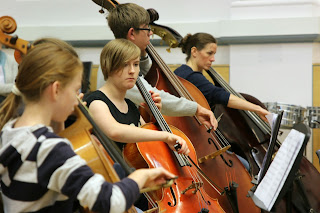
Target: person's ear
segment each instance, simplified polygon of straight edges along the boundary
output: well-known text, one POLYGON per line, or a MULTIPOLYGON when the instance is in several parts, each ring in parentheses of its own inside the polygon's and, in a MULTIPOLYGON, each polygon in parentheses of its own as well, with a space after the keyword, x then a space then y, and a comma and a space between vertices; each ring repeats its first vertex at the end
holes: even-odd
POLYGON ((127 39, 131 41, 134 41, 135 39, 135 32, 134 28, 131 27, 128 31, 127 35, 127 39))
POLYGON ((193 46, 191 49, 191 55, 194 57, 196 57, 197 52, 198 52, 197 48, 193 46))
POLYGON ((59 95, 61 91, 60 92, 61 88, 61 83, 58 81, 56 81, 52 83, 51 86, 51 93, 53 100, 57 100, 59 95))

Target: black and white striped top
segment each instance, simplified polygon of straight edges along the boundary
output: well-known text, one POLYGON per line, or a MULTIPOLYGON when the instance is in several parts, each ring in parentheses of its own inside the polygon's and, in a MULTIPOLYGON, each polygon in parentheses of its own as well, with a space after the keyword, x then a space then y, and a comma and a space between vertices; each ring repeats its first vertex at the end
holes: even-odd
POLYGON ((5 125, 0 134, 0 169, 2 196, 4 204, 5 212, 67 212, 73 212, 78 202, 83 206, 88 206, 92 211, 103 212, 122 212, 129 208, 139 196, 139 189, 137 184, 129 178, 125 178, 120 182, 113 184, 106 182, 102 176, 98 174, 94 174, 81 157, 74 153, 71 143, 66 139, 60 137, 53 133, 52 129, 43 125, 38 125, 30 127, 11 128, 16 120, 12 120, 5 125))

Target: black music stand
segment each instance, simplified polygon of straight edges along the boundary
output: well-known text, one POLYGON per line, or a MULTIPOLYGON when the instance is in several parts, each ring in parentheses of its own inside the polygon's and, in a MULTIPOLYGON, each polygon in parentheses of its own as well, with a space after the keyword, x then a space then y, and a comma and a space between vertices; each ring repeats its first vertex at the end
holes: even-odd
POLYGON ((293 126, 293 130, 294 129, 304 134, 305 136, 302 146, 295 160, 290 172, 289 173, 285 183, 282 188, 274 205, 274 209, 275 208, 282 198, 286 196, 287 204, 287 208, 286 212, 291 213, 292 211, 292 198, 293 184, 296 183, 299 191, 301 194, 302 199, 303 199, 305 203, 306 201, 307 209, 299 209, 304 207, 301 206, 303 205, 295 205, 299 210, 299 212, 308 212, 311 208, 307 198, 306 193, 304 189, 301 180, 297 177, 299 176, 298 171, 303 155, 303 153, 309 140, 311 133, 310 128, 306 125, 303 123, 298 123, 293 126))
POLYGON ((277 138, 281 124, 281 122, 283 115, 283 111, 278 112, 280 113, 276 113, 277 117, 274 122, 271 131, 271 136, 269 145, 265 156, 264 157, 261 170, 260 171, 258 179, 258 184, 260 183, 262 179, 265 175, 270 165, 272 160, 272 156, 274 152, 274 149, 276 144, 277 138))
MULTIPOLYGON (((299 175, 298 168, 299 170, 301 160, 302 160, 304 150, 310 137, 310 128, 306 125, 302 123, 298 123, 293 126, 293 129, 299 132, 304 134, 304 138, 300 149, 297 155, 294 160, 293 164, 289 171, 288 175, 272 207, 271 212, 275 210, 278 203, 285 197, 287 201, 286 204, 286 212, 291 213, 293 204, 292 194, 294 183, 296 183, 298 191, 300 194, 301 200, 297 201, 295 207, 301 212, 308 212, 311 208, 309 203, 301 181, 298 177, 299 175), (304 203, 304 206, 299 204, 304 203)), ((274 147, 273 140, 276 140, 276 136, 280 127, 279 122, 281 122, 281 115, 278 120, 277 119, 273 128, 272 137, 268 149, 268 151, 265 157, 264 162, 265 163, 261 171, 260 175, 256 184, 258 184, 250 191, 255 191, 268 171, 267 171, 270 166, 271 162, 271 157, 274 151, 274 147)), ((253 199, 258 207, 257 203, 261 203, 253 198, 253 199)), ((248 192, 250 196, 254 197, 252 192, 248 192)))

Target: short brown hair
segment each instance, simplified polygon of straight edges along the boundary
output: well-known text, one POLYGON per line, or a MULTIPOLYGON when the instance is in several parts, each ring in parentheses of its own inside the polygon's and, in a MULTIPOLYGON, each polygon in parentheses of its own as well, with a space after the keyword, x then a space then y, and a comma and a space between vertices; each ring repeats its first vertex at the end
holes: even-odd
POLYGON ((113 33, 116 39, 117 38, 122 38, 126 39, 127 38, 127 34, 130 28, 139 28, 141 24, 142 25, 145 24, 149 24, 150 20, 150 17, 147 11, 142 7, 136 4, 132 3, 127 3, 125 4, 121 4, 111 10, 107 18, 108 22, 108 24, 113 33))
POLYGON ((128 61, 135 59, 140 57, 141 52, 140 48, 130 41, 125 39, 116 39, 107 43, 104 47, 100 55, 100 63, 102 72, 104 76, 105 81, 111 73, 119 71, 123 68, 128 61))

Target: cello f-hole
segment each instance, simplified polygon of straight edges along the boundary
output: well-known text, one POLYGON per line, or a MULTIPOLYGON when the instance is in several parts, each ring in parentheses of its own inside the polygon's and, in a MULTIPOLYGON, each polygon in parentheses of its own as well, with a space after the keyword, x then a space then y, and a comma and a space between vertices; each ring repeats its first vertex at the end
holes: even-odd
MULTIPOLYGON (((229 159, 229 163, 225 160, 224 156, 221 154, 220 156, 224 162, 228 167, 232 167, 233 166, 233 162, 230 160, 229 159)), ((209 144, 213 143, 217 150, 219 150, 218 146, 217 146, 212 138, 208 138, 208 142, 209 144)))
POLYGON ((174 192, 171 186, 170 189, 172 196, 174 200, 174 204, 172 206, 171 202, 168 202, 168 204, 171 208, 172 207, 176 206, 177 201, 176 203, 176 197, 174 192))
POLYGON ((220 155, 220 156, 227 166, 231 168, 233 165, 233 164, 232 160, 229 160, 229 162, 226 161, 223 155, 220 155))

